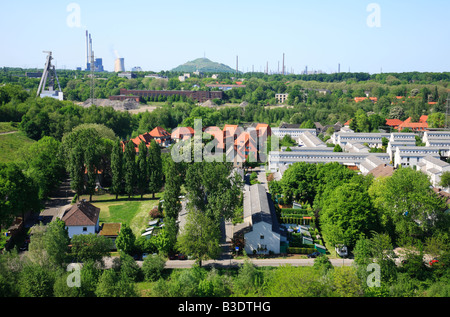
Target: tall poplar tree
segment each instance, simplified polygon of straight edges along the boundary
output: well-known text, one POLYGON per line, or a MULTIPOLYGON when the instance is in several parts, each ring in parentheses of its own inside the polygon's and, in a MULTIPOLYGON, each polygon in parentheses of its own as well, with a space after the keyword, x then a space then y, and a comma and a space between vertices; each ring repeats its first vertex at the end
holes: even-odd
POLYGON ((172 249, 175 245, 179 228, 178 227, 177 221, 179 213, 181 210, 181 205, 178 198, 180 194, 181 190, 181 185, 182 181, 180 175, 178 171, 177 164, 171 159, 169 159, 168 164, 164 194, 164 202, 163 206, 165 217, 165 229, 168 235, 169 245, 168 249, 172 249))
POLYGON ((163 180, 163 169, 162 164, 161 151, 159 146, 154 139, 153 141, 152 139, 149 151, 148 160, 148 167, 149 187, 149 191, 153 194, 153 198, 155 197, 155 193, 161 189, 163 180))
POLYGON ((116 200, 118 199, 118 195, 122 194, 124 191, 124 184, 123 177, 124 179, 123 156, 123 150, 119 140, 117 141, 112 151, 111 156, 111 167, 112 179, 111 192, 116 195, 116 200))
POLYGON ((149 182, 148 171, 148 151, 147 147, 143 141, 139 144, 139 151, 137 161, 137 188, 142 200, 144 194, 148 191, 149 185, 148 180, 149 182))
POLYGON ((134 195, 136 184, 136 179, 137 175, 136 170, 136 153, 133 142, 130 141, 126 144, 124 156, 124 173, 125 187, 125 191, 129 198, 134 195))

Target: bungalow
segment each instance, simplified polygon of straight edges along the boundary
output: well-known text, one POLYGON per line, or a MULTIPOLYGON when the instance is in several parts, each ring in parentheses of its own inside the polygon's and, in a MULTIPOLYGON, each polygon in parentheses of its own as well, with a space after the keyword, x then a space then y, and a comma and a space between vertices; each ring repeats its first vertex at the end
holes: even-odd
POLYGON ((99 235, 104 236, 112 240, 113 244, 112 249, 115 250, 117 249, 115 244, 115 240, 116 240, 120 232, 121 228, 121 223, 103 223, 101 227, 99 234, 99 235))
POLYGON ((425 156, 417 165, 421 171, 428 175, 433 186, 436 187, 440 187, 440 184, 442 173, 450 171, 450 164, 438 158, 431 156, 425 156))
POLYGON ((371 171, 381 165, 385 165, 385 162, 379 158, 373 155, 370 155, 360 164, 360 168, 359 168, 362 174, 365 175, 369 174, 370 172, 371 171))
POLYGON ((321 140, 314 134, 313 135, 310 131, 306 131, 299 136, 298 141, 300 145, 308 147, 327 147, 325 143, 321 140))
POLYGON ((65 210, 61 218, 64 222, 68 231, 69 237, 71 239, 74 235, 83 234, 94 234, 99 232, 99 218, 100 208, 96 207, 90 203, 84 200, 82 200, 65 210))
POLYGON ((423 141, 426 145, 427 147, 436 146, 449 146, 450 140, 450 132, 448 131, 425 131, 423 137, 423 141))
POLYGON ((285 239, 285 235, 281 230, 277 221, 274 208, 263 185, 259 184, 254 184, 244 191, 244 223, 234 227, 234 236, 243 235, 245 242, 245 250, 249 255, 254 252, 267 253, 271 251, 276 254, 280 254, 280 242, 285 239))
POLYGON ((447 156, 450 149, 449 148, 431 147, 409 146, 400 146, 396 148, 394 156, 394 161, 395 167, 402 166, 416 166, 421 160, 430 155, 435 158, 439 158, 442 156, 447 156))
POLYGON ((273 128, 272 131, 272 135, 274 135, 281 139, 286 135, 288 135, 293 139, 295 140, 299 138, 302 134, 306 132, 310 132, 313 136, 317 135, 316 129, 310 129, 290 128, 285 128, 279 127, 281 128, 273 128))
POLYGON ((383 137, 388 139, 391 135, 388 133, 347 133, 337 132, 332 135, 331 139, 334 144, 338 144, 343 148, 348 142, 367 143, 369 147, 373 147, 382 148, 382 141, 383 137))

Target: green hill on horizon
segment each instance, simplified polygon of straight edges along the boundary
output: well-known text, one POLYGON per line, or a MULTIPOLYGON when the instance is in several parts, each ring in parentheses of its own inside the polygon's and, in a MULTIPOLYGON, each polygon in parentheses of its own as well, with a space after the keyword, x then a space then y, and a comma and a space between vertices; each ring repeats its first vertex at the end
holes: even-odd
POLYGON ((202 72, 214 72, 221 73, 219 72, 232 73, 236 71, 227 65, 211 61, 207 58, 199 58, 192 61, 187 62, 171 70, 173 72, 193 72, 197 71, 202 72))

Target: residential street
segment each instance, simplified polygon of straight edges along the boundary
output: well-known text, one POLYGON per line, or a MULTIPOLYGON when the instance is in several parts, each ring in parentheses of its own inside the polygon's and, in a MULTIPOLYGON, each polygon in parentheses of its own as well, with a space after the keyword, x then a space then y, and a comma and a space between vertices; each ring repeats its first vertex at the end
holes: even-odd
MULTIPOLYGON (((249 259, 255 266, 261 267, 268 266, 273 266, 273 267, 285 265, 300 266, 312 266, 314 263, 314 259, 297 259, 277 258, 272 259, 249 259)), ((210 260, 202 262, 202 266, 209 266, 218 268, 223 267, 238 267, 244 263, 243 259, 237 260, 230 257, 228 259, 214 260, 210 260)), ((195 264, 195 260, 167 260, 165 268, 173 269, 190 268, 195 264)), ((330 261, 335 267, 346 266, 350 266, 354 263, 352 259, 330 259, 330 261)), ((106 267, 111 267, 113 259, 113 257, 104 258, 106 267)), ((144 261, 136 261, 141 267, 143 262, 144 261)))

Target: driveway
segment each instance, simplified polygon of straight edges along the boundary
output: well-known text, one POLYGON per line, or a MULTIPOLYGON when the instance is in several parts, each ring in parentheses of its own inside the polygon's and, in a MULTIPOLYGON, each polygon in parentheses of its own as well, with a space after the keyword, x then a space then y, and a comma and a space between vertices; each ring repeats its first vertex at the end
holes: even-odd
POLYGON ((265 187, 267 193, 268 192, 269 192, 268 184, 265 170, 262 168, 261 167, 259 171, 257 171, 258 176, 257 180, 265 187))
POLYGON ((46 224, 52 221, 57 217, 61 217, 61 213, 68 207, 69 207, 74 196, 74 192, 70 189, 70 179, 65 179, 61 184, 58 190, 46 201, 45 205, 45 209, 41 211, 40 216, 41 221, 46 224))

